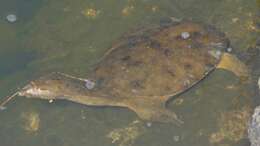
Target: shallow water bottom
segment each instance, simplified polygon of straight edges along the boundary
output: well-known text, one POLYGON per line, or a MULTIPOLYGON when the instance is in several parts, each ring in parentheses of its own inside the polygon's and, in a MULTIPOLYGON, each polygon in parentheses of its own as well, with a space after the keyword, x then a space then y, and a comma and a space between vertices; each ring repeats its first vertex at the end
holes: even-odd
POLYGON ((74 145, 81 146, 148 146, 173 146, 185 146, 189 145, 198 146, 224 146, 228 145, 241 146, 250 145, 246 135, 247 122, 255 105, 260 103, 258 90, 256 86, 256 80, 260 74, 260 66, 258 56, 250 59, 245 54, 252 48, 257 48, 257 40, 259 36, 259 19, 257 15, 259 8, 254 1, 232 0, 209 1, 205 0, 184 0, 180 1, 164 0, 160 1, 150 0, 126 0, 120 1, 112 0, 104 1, 76 0, 72 2, 68 0, 56 1, 33 1, 1 0, 0 10, 0 96, 4 97, 33 79, 53 71, 59 71, 81 77, 85 77, 88 73, 113 43, 117 43, 119 38, 127 32, 132 32, 138 28, 143 29, 166 20, 170 17, 174 19, 190 19, 214 25, 226 33, 231 43, 232 51, 252 68, 252 74, 250 82, 242 82, 231 72, 224 70, 216 70, 192 89, 169 101, 168 108, 177 113, 185 123, 179 127, 173 124, 151 123, 146 123, 139 119, 134 112, 124 108, 104 107, 91 107, 60 100, 51 103, 47 101, 17 97, 8 104, 6 110, 0 112, 0 146, 70 146, 74 145), (17 15, 17 21, 9 24, 4 17, 11 13, 17 15))

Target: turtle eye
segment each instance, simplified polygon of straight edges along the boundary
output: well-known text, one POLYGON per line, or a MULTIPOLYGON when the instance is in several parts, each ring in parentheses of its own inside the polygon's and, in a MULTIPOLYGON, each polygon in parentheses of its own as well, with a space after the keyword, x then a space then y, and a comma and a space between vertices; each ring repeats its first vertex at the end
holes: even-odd
POLYGON ((94 88, 95 86, 95 82, 89 80, 85 80, 85 87, 90 90, 94 88))

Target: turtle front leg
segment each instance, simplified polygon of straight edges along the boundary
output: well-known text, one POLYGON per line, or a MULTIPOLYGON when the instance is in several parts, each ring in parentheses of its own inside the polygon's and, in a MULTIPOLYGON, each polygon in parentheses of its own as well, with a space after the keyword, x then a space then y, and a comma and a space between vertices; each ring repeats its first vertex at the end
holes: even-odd
POLYGON ((142 119, 148 121, 154 122, 169 123, 173 123, 179 126, 184 123, 183 121, 179 119, 175 112, 173 112, 165 108, 153 108, 149 109, 136 110, 137 115, 142 119))

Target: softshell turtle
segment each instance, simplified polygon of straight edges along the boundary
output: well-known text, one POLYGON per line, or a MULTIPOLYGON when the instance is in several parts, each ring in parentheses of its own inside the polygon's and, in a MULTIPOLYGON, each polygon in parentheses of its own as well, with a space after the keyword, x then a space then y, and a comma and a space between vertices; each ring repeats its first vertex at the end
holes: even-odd
POLYGON ((22 96, 52 100, 55 99, 63 99, 87 105, 96 106, 111 106, 126 107, 136 112, 141 119, 150 121, 183 123, 182 120, 178 119, 175 113, 165 108, 166 103, 170 98, 179 94, 187 90, 200 81, 207 75, 216 68, 222 68, 230 70, 239 76, 244 76, 247 72, 245 65, 240 62, 236 57, 224 52, 229 46, 229 42, 225 35, 212 26, 188 21, 181 21, 158 26, 159 27, 136 32, 124 37, 119 43, 109 50, 89 75, 87 79, 82 79, 62 73, 52 73, 31 82, 17 93, 22 96))

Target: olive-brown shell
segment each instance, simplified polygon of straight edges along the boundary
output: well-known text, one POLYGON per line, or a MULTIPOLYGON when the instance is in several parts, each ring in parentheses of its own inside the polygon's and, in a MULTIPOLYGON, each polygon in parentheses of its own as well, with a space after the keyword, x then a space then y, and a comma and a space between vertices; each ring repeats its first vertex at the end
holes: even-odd
POLYGON ((211 71, 215 68, 221 58, 221 54, 228 45, 228 41, 224 35, 225 34, 219 32, 213 27, 187 21, 170 25, 157 27, 156 29, 146 30, 127 37, 115 47, 110 50, 109 52, 96 67, 90 77, 96 81, 97 89, 98 90, 111 96, 118 97, 149 96, 168 96, 177 94, 182 92, 189 88, 202 79, 211 71))

